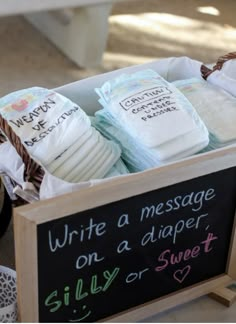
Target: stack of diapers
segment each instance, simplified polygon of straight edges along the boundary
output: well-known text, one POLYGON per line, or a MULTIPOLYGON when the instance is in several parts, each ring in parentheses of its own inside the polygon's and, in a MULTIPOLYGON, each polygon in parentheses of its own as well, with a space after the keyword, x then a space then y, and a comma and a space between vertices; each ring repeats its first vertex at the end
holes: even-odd
POLYGON ((128 167, 131 172, 137 172, 191 155, 201 150, 208 145, 209 139, 207 128, 202 121, 191 104, 179 90, 172 84, 163 79, 160 75, 151 69, 147 69, 131 74, 123 74, 118 77, 103 84, 101 88, 94 89, 100 97, 99 101, 103 108, 95 113, 95 117, 92 122, 94 126, 106 137, 115 141, 122 147, 122 156, 128 167))
POLYGON ((235 125, 236 115, 236 98, 221 88, 211 84, 206 81, 195 78, 192 79, 175 81, 174 84, 186 97, 192 104, 208 128, 210 135, 210 143, 206 150, 217 149, 236 142, 236 129, 235 125))
POLYGON ((98 179, 129 172, 120 158, 121 152, 120 147, 115 143, 104 138, 91 124, 90 119, 82 109, 67 98, 53 91, 38 87, 21 90, 7 95, 0 100, 0 113, 18 137, 30 156, 40 165, 47 170, 53 175, 68 182, 76 182, 87 181, 93 179, 98 179))

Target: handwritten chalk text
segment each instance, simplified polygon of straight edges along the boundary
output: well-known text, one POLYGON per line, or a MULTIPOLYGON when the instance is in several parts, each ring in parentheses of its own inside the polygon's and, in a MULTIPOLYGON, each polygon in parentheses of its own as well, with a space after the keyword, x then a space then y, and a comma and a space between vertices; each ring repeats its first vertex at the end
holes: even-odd
POLYGON ((164 202, 160 202, 155 205, 146 206, 141 209, 140 222, 142 222, 147 219, 167 213, 191 206, 191 210, 195 212, 201 210, 204 204, 204 202, 208 201, 214 198, 215 196, 215 191, 212 187, 207 190, 203 190, 198 192, 194 192, 188 193, 185 195, 180 195, 168 200, 168 201, 164 202))
POLYGON ((45 299, 45 303, 44 301, 45 306, 49 307, 49 312, 54 312, 58 311, 61 307, 66 306, 70 306, 70 304, 75 302, 79 302, 90 295, 95 295, 101 293, 103 293, 108 290, 118 275, 120 268, 116 267, 111 271, 107 270, 103 271, 102 277, 97 275, 98 274, 93 275, 90 279, 89 286, 85 287, 85 283, 83 278, 78 278, 76 283, 75 283, 74 287, 66 285, 62 290, 56 289, 49 293, 49 294, 45 299))
POLYGON ((55 233, 54 232, 54 236, 50 229, 48 232, 48 240, 49 248, 51 252, 55 252, 58 249, 64 248, 67 245, 71 245, 74 240, 78 240, 81 242, 83 242, 87 240, 91 240, 94 237, 99 237, 105 234, 106 232, 106 224, 105 222, 95 223, 93 218, 90 218, 88 224, 84 225, 85 224, 80 224, 80 228, 76 230, 69 230, 69 225, 67 224, 64 225, 64 229, 60 236, 55 233))
POLYGON ((168 265, 172 265, 180 263, 182 261, 187 261, 192 258, 196 258, 200 256, 203 253, 208 253, 214 248, 211 246, 211 242, 218 239, 218 237, 213 235, 213 233, 208 233, 206 240, 200 242, 200 244, 195 246, 191 249, 187 249, 183 251, 181 251, 177 253, 172 253, 170 249, 168 249, 161 253, 158 258, 158 266, 155 267, 155 271, 159 272, 160 271, 164 270, 168 265))
POLYGON ((177 236, 181 234, 184 230, 195 229, 197 230, 200 226, 200 221, 209 215, 207 213, 199 216, 195 218, 191 217, 187 219, 181 219, 175 224, 168 225, 164 226, 164 225, 157 226, 153 225, 150 230, 143 236, 141 242, 141 246, 145 246, 149 243, 154 243, 158 240, 169 238, 172 238, 172 243, 175 244, 177 239, 177 236))

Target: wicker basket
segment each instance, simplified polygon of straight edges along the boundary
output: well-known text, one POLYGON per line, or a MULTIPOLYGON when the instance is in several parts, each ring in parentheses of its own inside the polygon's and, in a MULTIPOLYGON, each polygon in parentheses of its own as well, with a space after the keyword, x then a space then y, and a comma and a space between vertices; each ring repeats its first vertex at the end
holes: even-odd
MULTIPOLYGON (((4 142, 7 139, 15 148, 18 154, 21 158, 25 166, 24 173, 24 180, 26 184, 29 183, 33 185, 38 194, 44 174, 43 168, 32 159, 25 148, 22 144, 20 138, 15 134, 13 130, 4 118, 0 115, 0 144, 4 142)), ((201 74, 203 79, 207 80, 208 76, 216 70, 220 70, 225 62, 232 59, 236 59, 236 52, 232 52, 220 57, 217 61, 215 65, 210 68, 202 64, 201 69, 201 74)), ((30 202, 25 199, 24 188, 22 190, 18 185, 18 193, 16 193, 20 198, 14 203, 18 205, 30 202)), ((14 183, 13 184, 16 188, 18 184, 14 183)))
MULTIPOLYGON (((19 137, 15 133, 5 119, 0 115, 0 145, 7 140, 12 144, 21 158, 25 166, 24 173, 24 179, 25 183, 29 182, 33 184, 35 189, 39 192, 40 187, 44 174, 43 168, 32 159, 25 148, 22 144, 19 137)), ((24 199, 24 195, 21 196, 19 195, 17 200, 13 201, 15 205, 21 205, 29 202, 24 199)), ((12 178, 11 180, 13 188, 18 186, 17 182, 16 184, 12 178)))

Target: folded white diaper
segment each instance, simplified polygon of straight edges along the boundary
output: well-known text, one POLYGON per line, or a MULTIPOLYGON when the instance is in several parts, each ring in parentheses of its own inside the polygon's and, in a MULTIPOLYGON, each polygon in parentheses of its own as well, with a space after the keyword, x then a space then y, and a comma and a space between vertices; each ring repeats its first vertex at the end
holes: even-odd
POLYGON ((192 134, 190 133, 183 143, 183 139, 180 137, 163 145, 156 148, 148 148, 135 140, 135 139, 131 137, 120 127, 119 123, 109 119, 108 113, 104 110, 101 110, 96 113, 96 117, 92 119, 92 123, 106 138, 111 139, 119 144, 122 149, 121 156, 131 172, 136 172, 161 165, 193 154, 201 150, 208 145, 209 141, 208 136, 206 136, 206 129, 204 124, 202 122, 199 129, 194 130, 192 134), (195 139, 198 138, 198 143, 195 139))
POLYGON ((63 167, 64 163, 73 156, 75 152, 79 150, 89 139, 92 135, 93 128, 91 127, 90 126, 89 130, 84 133, 75 143, 68 147, 68 149, 67 149, 58 156, 57 156, 55 160, 53 160, 50 164, 45 166, 45 167, 50 173, 54 173, 55 170, 61 166, 63 167))
POLYGON ((129 135, 141 142, 148 147, 155 147, 174 139, 179 136, 183 136, 198 127, 198 126, 187 111, 190 104, 182 94, 170 83, 164 80, 161 76, 151 69, 140 71, 129 75, 124 74, 113 80, 107 82, 99 89, 94 89, 100 97, 100 102, 104 108, 108 110, 113 117, 118 120, 129 135))
POLYGON ((91 126, 90 118, 81 108, 65 97, 53 91, 43 88, 35 87, 12 93, 0 99, 0 113, 17 135, 31 157, 54 176, 69 182, 87 181, 91 179, 100 179, 107 175, 113 167, 119 172, 118 168, 113 166, 120 160, 121 150, 118 144, 112 142, 103 137, 95 128, 91 126))
POLYGON ((194 78, 194 79, 175 81, 174 84, 186 97, 190 101, 201 117, 210 132, 210 139, 209 148, 218 148, 236 142, 236 129, 235 125, 236 117, 236 98, 229 93, 217 86, 212 85, 206 81, 194 78))
POLYGON ((44 166, 50 164, 57 157, 80 138, 89 128, 91 124, 89 118, 82 109, 67 98, 51 90, 37 87, 17 91, 7 95, 0 99, 0 113, 19 137, 21 141, 33 159, 44 166))
POLYGON ((145 169, 153 167, 194 154, 207 146, 209 142, 209 134, 205 125, 192 105, 178 90, 174 85, 171 86, 154 71, 150 70, 146 70, 130 75, 124 75, 110 82, 106 82, 102 88, 96 90, 100 97, 100 102, 104 108, 95 113, 95 117, 92 121, 93 125, 106 137, 118 143, 122 148, 121 156, 131 172, 141 171, 145 169), (175 115, 169 108, 177 101, 176 107, 179 114, 175 115), (154 115, 152 118, 146 117, 154 111, 161 113, 160 115, 154 115), (126 107, 130 105, 130 109, 126 107), (132 117, 134 113, 136 117, 132 117), (159 106, 161 102, 161 109, 159 106), (149 125, 149 118, 151 121, 149 125))
POLYGON ((94 172, 98 172, 97 178, 101 178, 110 170, 113 165, 120 157, 121 151, 118 145, 106 139, 97 131, 99 137, 98 142, 90 152, 81 160, 79 162, 71 172, 65 176, 64 180, 71 182, 77 182, 88 179, 93 179, 90 177, 94 172), (104 174, 103 168, 105 168, 105 172, 104 174))
POLYGON ((80 176, 79 175, 79 180, 84 182, 86 178, 93 179, 99 179, 104 177, 107 173, 119 159, 121 154, 121 150, 119 146, 111 141, 109 141, 109 149, 106 150, 105 154, 101 155, 100 154, 100 159, 91 164, 91 168, 87 171, 87 173, 80 176))
POLYGON ((151 149, 147 149, 146 147, 142 147, 131 137, 118 125, 116 123, 112 123, 105 115, 105 110, 101 110, 96 113, 96 117, 92 121, 93 126, 97 128, 107 139, 110 139, 119 144, 121 148, 121 157, 124 161, 130 172, 136 172, 140 171, 157 166, 161 164, 157 159, 153 160, 151 152, 150 154, 151 149))
MULTIPOLYGON (((79 146, 77 150, 60 166, 53 172, 51 173, 55 176, 63 179, 67 179, 67 175, 71 172, 73 172, 78 165, 80 165, 82 170, 82 161, 89 161, 92 154, 96 155, 99 151, 104 145, 104 139, 103 142, 101 136, 92 126, 91 128, 92 130, 91 135, 83 144, 79 146)), ((84 162, 86 166, 86 164, 88 162, 84 162)), ((80 141, 79 139, 78 142, 80 141)))

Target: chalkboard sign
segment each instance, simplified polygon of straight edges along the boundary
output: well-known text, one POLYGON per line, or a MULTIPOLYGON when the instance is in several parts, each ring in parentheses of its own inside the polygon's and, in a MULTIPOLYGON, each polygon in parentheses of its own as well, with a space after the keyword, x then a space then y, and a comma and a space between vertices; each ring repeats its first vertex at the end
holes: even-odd
POLYGON ((39 308, 39 322, 62 322, 95 321, 170 293, 179 289, 216 276, 225 272, 231 234, 235 212, 236 196, 236 167, 139 195, 106 205, 42 224, 38 226, 38 248, 39 308))
POLYGON ((227 280, 235 271, 229 270, 236 259, 235 252, 232 257, 232 239, 235 235, 234 223, 236 203, 236 163, 229 154, 226 158, 221 153, 214 165, 209 157, 197 158, 191 166, 191 160, 164 168, 162 173, 152 169, 148 174, 141 173, 127 179, 116 180, 108 186, 104 185, 97 189, 98 198, 96 198, 96 188, 89 190, 76 201, 75 193, 31 206, 21 207, 15 216, 15 233, 19 291, 19 304, 22 321, 57 322, 91 322, 106 319, 141 306, 175 294, 223 275, 227 280), (203 171, 196 166, 202 163, 207 171, 203 171), (132 189, 124 193, 127 182, 132 189), (109 199, 109 193, 112 189, 115 196, 109 199), (154 185, 159 178, 160 185, 154 185), (222 162, 227 168, 221 168, 222 162), (210 173, 210 168, 216 171, 210 173), (93 203, 94 199, 100 202, 93 203))

